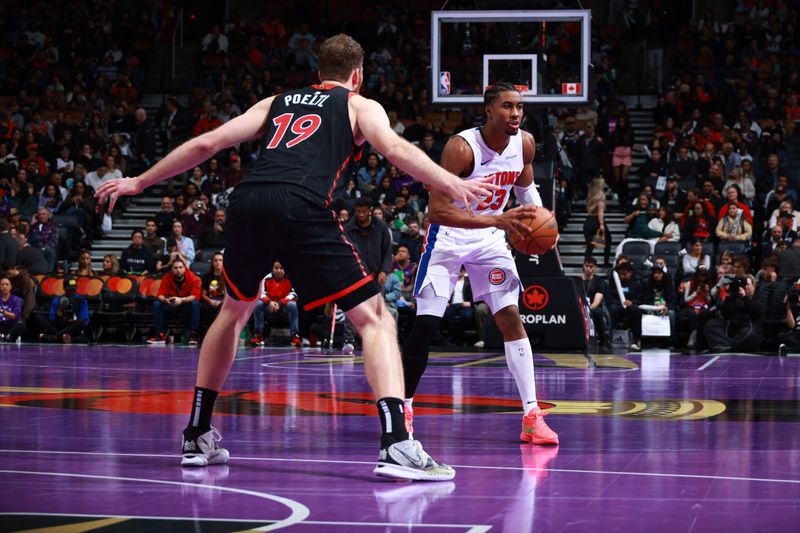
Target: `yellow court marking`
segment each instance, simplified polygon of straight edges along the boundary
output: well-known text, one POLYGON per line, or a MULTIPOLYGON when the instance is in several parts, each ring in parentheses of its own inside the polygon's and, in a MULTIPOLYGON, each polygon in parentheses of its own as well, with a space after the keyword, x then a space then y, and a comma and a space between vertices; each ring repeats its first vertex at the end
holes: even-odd
POLYGON ((456 364, 452 366, 457 368, 461 368, 475 366, 490 363, 505 361, 505 355, 500 355, 502 356, 498 356, 487 358, 483 358, 472 361, 461 363, 456 364))
POLYGON ((131 518, 108 518, 97 520, 72 524, 38 528, 35 529, 21 530, 15 533, 81 533, 104 528, 116 524, 129 520, 131 518))

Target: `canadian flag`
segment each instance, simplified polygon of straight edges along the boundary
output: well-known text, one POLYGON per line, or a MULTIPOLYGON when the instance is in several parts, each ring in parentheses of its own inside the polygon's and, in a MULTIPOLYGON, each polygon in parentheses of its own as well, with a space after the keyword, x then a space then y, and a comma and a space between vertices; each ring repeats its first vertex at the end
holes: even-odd
POLYGON ((581 83, 562 83, 562 94, 581 94, 581 83))

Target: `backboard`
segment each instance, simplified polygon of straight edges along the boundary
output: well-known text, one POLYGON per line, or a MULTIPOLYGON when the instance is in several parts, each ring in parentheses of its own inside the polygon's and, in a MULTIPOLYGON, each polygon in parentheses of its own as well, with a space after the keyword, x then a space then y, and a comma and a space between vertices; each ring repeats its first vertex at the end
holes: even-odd
POLYGON ((432 28, 431 57, 432 75, 431 100, 434 104, 457 105, 473 105, 482 103, 484 88, 500 81, 512 82, 519 87, 526 103, 560 106, 585 105, 588 101, 588 89, 590 50, 590 10, 560 10, 532 11, 432 11, 432 28))

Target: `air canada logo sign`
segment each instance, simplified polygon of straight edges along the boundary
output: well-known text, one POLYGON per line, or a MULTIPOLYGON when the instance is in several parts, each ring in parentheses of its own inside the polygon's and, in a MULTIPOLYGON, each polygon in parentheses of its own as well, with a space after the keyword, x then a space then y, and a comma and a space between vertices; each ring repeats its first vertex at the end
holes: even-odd
MULTIPOLYGON (((561 325, 566 324, 566 314, 543 314, 542 311, 545 310, 550 302, 550 296, 547 290, 541 285, 531 285, 526 288, 521 297, 522 302, 521 311, 521 319, 524 324, 557 324, 561 325)), ((553 313, 553 308, 549 313, 553 313)))
POLYGON ((524 306, 533 311, 539 311, 545 308, 549 301, 549 294, 542 286, 536 285, 532 285, 525 290, 523 296, 523 302, 524 306))

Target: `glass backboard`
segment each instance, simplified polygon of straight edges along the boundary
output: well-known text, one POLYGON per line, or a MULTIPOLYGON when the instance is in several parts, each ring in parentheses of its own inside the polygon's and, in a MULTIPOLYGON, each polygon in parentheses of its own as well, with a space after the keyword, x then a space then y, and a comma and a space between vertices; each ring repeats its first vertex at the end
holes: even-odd
POLYGON ((484 88, 500 81, 511 82, 520 88, 525 102, 552 105, 582 105, 588 102, 588 87, 590 51, 590 10, 551 10, 543 11, 432 11, 432 83, 431 92, 433 104, 482 104, 484 88))

